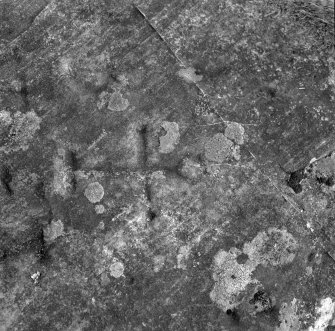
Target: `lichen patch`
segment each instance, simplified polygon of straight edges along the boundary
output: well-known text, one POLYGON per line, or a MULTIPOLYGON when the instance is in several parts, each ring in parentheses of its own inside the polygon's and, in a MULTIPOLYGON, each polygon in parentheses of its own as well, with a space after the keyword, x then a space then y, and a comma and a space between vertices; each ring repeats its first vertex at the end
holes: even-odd
POLYGON ((195 179, 200 177, 203 171, 200 164, 189 158, 185 158, 184 160, 183 158, 182 164, 180 170, 181 174, 186 177, 190 179, 195 179))
POLYGON ((221 249, 215 256, 213 266, 214 270, 213 277, 215 284, 210 294, 211 300, 218 304, 224 311, 235 307, 239 302, 238 295, 245 290, 248 284, 253 283, 257 283, 257 280, 253 280, 251 277, 254 267, 247 264, 240 264, 236 261, 236 257, 240 254, 237 250, 227 252, 221 249))
POLYGON ((335 311, 335 304, 330 297, 326 297, 328 298, 325 298, 320 301, 320 305, 316 310, 318 317, 315 322, 314 325, 309 327, 308 331, 324 331, 329 328, 327 328, 332 318, 335 311))
POLYGON ((102 200, 102 199, 104 195, 104 189, 102 185, 98 182, 94 182, 89 184, 88 185, 84 192, 84 194, 88 200, 92 203, 96 203, 102 200))
POLYGON ((293 331, 300 330, 301 326, 301 325, 297 311, 298 307, 297 306, 297 299, 295 298, 289 303, 283 303, 281 306, 279 314, 279 319, 280 323, 279 327, 276 327, 275 331, 293 331))
POLYGON ((232 141, 228 139, 225 135, 221 133, 216 133, 213 137, 209 139, 205 145, 205 155, 206 159, 213 162, 217 162, 221 163, 233 156, 232 155, 234 145, 232 141))
POLYGON ((21 150, 25 151, 29 148, 29 144, 34 137, 36 132, 40 129, 41 118, 37 116, 34 111, 30 111, 26 113, 22 113, 18 111, 13 114, 7 111, 0 111, 0 136, 4 141, 3 145, 0 150, 6 153, 13 151, 17 151, 21 150))
POLYGON ((104 206, 100 204, 101 205, 96 205, 95 208, 96 213, 99 214, 103 214, 105 212, 105 208, 104 206))
POLYGON ((123 263, 119 261, 115 261, 109 266, 110 275, 115 278, 121 278, 119 277, 123 276, 125 268, 123 263))
POLYGON ((258 265, 273 266, 284 265, 293 261, 297 247, 297 244, 292 235, 285 230, 280 230, 275 228, 271 228, 267 231, 261 232, 249 243, 245 243, 242 251, 233 246, 228 252, 221 250, 215 255, 213 265, 213 277, 215 284, 210 294, 211 300, 218 304, 218 306, 224 310, 231 309, 237 306, 240 302, 240 295, 246 288, 250 284, 259 284, 258 280, 252 278, 252 274, 258 265), (243 255, 247 255, 247 259, 243 263, 239 263, 237 258, 243 255))
POLYGON ((52 187, 53 189, 53 193, 61 196, 64 198, 68 196, 72 187, 71 182, 72 177, 71 176, 71 171, 70 167, 66 164, 65 160, 64 155, 61 155, 61 153, 66 151, 59 149, 58 154, 54 159, 53 166, 54 170, 53 183, 52 187))
POLYGON ((160 141, 160 145, 159 152, 162 153, 166 154, 172 152, 175 148, 179 141, 180 136, 178 123, 174 122, 172 122, 164 121, 161 125, 162 128, 166 131, 165 135, 160 137, 159 139, 160 141))
POLYGON ((276 266, 280 265, 284 265, 292 262, 295 256, 296 251, 298 246, 293 236, 284 229, 284 230, 273 228, 271 228, 267 231, 258 233, 256 237, 249 243, 245 243, 243 248, 243 252, 249 256, 249 260, 253 262, 255 265, 259 264, 276 266))
POLYGON ((334 153, 329 157, 323 158, 315 162, 314 166, 315 176, 319 179, 323 179, 333 178, 335 175, 335 155, 334 153))
POLYGON ((234 122, 232 122, 228 124, 225 130, 225 136, 229 139, 235 142, 236 144, 241 145, 244 143, 244 136, 245 132, 244 128, 241 124, 234 122))
POLYGON ((99 96, 99 100, 97 105, 99 110, 100 109, 106 108, 111 111, 120 112, 125 110, 129 107, 129 103, 128 99, 124 98, 120 92, 118 91, 111 93, 104 91, 99 96))
POLYGON ((12 122, 13 121, 10 112, 6 110, 1 110, 0 113, 0 127, 1 129, 6 126, 9 126, 12 122))
POLYGON ((159 272, 164 266, 164 265, 166 258, 164 255, 158 255, 153 257, 153 271, 155 272, 159 272))
POLYGON ((204 76, 197 74, 195 69, 191 67, 187 67, 189 68, 181 69, 177 72, 179 73, 177 73, 179 77, 183 78, 186 82, 191 83, 195 83, 200 81, 204 78, 202 77, 204 76))
POLYGON ((178 252, 177 259, 177 268, 185 270, 187 269, 187 262, 191 251, 191 247, 187 245, 185 245, 180 247, 178 252))
POLYGON ((43 231, 44 238, 46 241, 47 242, 51 242, 55 240, 57 238, 63 235, 64 227, 63 222, 60 220, 57 221, 53 220, 43 231))

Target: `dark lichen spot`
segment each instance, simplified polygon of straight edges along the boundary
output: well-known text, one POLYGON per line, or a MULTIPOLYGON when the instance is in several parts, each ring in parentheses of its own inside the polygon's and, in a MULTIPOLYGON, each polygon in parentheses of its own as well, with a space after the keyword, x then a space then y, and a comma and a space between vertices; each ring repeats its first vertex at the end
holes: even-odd
POLYGON ((239 322, 240 318, 239 314, 238 314, 236 309, 235 308, 233 309, 228 309, 226 312, 226 314, 230 316, 235 322, 239 322))
POLYGON ((310 252, 312 253, 309 253, 307 260, 308 258, 308 262, 312 262, 314 260, 316 253, 314 252, 310 252))
POLYGON ((240 264, 244 264, 248 259, 248 255, 244 253, 240 254, 236 259, 236 261, 240 264))
POLYGON ((333 186, 334 184, 334 177, 332 176, 328 178, 324 177, 317 177, 317 181, 321 184, 324 184, 328 186, 333 186))
POLYGON ((249 303, 253 305, 257 312, 265 312, 270 311, 273 307, 272 301, 269 295, 265 291, 261 290, 260 290, 256 292, 253 297, 249 302, 249 303))
POLYGON ((1 250, 0 253, 0 262, 1 262, 7 259, 8 255, 8 251, 5 249, 3 250, 1 250))
POLYGON ((296 194, 302 192, 302 186, 300 183, 303 178, 305 178, 305 176, 304 169, 301 169, 294 172, 290 173, 290 177, 287 181, 288 186, 291 187, 296 194))
POLYGON ((157 215, 153 210, 149 209, 148 213, 148 217, 150 221, 153 221, 157 216, 157 215))
POLYGON ((269 88, 268 90, 268 94, 269 94, 271 98, 275 98, 276 96, 276 92, 277 92, 275 88, 269 88))
POLYGON ((131 276, 129 279, 128 283, 129 285, 133 285, 135 282, 135 277, 131 276))

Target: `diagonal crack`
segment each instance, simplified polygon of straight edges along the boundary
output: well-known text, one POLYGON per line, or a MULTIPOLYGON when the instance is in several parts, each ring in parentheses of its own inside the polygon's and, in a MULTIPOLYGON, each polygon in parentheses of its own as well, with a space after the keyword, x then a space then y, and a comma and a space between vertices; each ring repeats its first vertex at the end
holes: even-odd
MULTIPOLYGON (((271 176, 266 175, 259 167, 258 169, 263 176, 267 179, 274 188, 278 191, 285 201, 286 201, 300 214, 304 213, 304 209, 300 207, 294 199, 290 197, 279 188, 273 181, 270 177, 271 176)), ((247 150, 254 159, 254 160, 258 161, 255 155, 248 149, 247 150)))
MULTIPOLYGON (((159 37, 166 46, 167 47, 169 51, 182 67, 186 68, 188 67, 186 63, 182 60, 172 48, 170 44, 169 44, 158 30, 150 21, 147 17, 145 13, 135 4, 133 2, 133 6, 137 11, 143 18, 147 23, 154 31, 159 37)), ((208 96, 202 88, 195 82, 193 82, 196 87, 204 97, 208 98, 208 96)))
POLYGON ((10 41, 10 45, 15 43, 19 38, 29 30, 36 20, 45 9, 49 6, 51 2, 47 2, 47 0, 44 5, 30 18, 30 22, 29 26, 19 33, 14 39, 10 41))
POLYGON ((173 50, 170 45, 160 33, 157 29, 150 21, 147 17, 145 13, 135 4, 133 2, 133 6, 137 12, 141 15, 146 22, 151 28, 159 37, 161 40, 166 46, 175 59, 183 66, 186 67, 184 63, 179 57, 173 50))
MULTIPOLYGON (((168 49, 169 51, 177 61, 183 68, 187 68, 188 66, 177 54, 172 48, 170 44, 167 42, 163 36, 158 30, 150 21, 146 15, 135 3, 132 4, 135 9, 143 18, 146 22, 151 28, 158 36, 168 49)), ((200 93, 200 95, 208 100, 210 99, 210 97, 201 87, 197 82, 193 81, 193 83, 197 89, 200 93)), ((218 116, 219 120, 223 123, 225 123, 230 122, 224 120, 216 108, 211 105, 214 114, 218 116)))

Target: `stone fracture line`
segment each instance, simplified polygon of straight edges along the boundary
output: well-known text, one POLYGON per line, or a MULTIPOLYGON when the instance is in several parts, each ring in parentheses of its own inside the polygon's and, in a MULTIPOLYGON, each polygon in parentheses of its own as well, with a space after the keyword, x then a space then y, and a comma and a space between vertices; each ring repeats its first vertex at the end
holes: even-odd
POLYGON ((152 29, 159 37, 166 46, 170 52, 173 56, 173 57, 177 59, 177 60, 182 66, 186 68, 185 64, 184 63, 172 49, 170 45, 169 44, 159 32, 157 29, 150 21, 147 17, 145 13, 135 4, 133 2, 133 6, 136 10, 143 18, 152 29))
MULTIPOLYGON (((176 54, 178 53, 174 52, 172 48, 155 26, 149 20, 146 15, 137 5, 133 3, 133 6, 139 13, 147 23, 159 37, 168 49, 169 51, 178 62, 183 68, 187 68, 189 66, 176 54)), ((193 82, 193 83, 202 96, 210 100, 210 96, 200 87, 201 86, 194 81, 193 82)), ((222 123, 232 123, 229 121, 225 121, 216 109, 212 107, 214 111, 215 114, 221 119, 222 123)), ((246 125, 257 126, 257 124, 243 124, 246 125)))
MULTIPOLYGON (((186 63, 178 56, 176 52, 174 52, 172 48, 162 35, 157 29, 150 21, 147 17, 145 13, 136 5, 133 3, 134 8, 136 9, 147 23, 155 32, 159 37, 168 49, 169 51, 178 62, 183 68, 187 68, 188 67, 186 63)), ((208 98, 208 96, 202 88, 195 82, 193 82, 196 87, 202 95, 203 96, 208 98)))
POLYGON ((15 44, 15 42, 31 28, 31 27, 40 16, 49 6, 52 2, 50 3, 46 2, 42 8, 37 11, 37 13, 36 13, 32 16, 30 20, 31 22, 29 26, 25 29, 16 37, 8 44, 10 45, 15 44))
MULTIPOLYGON (((305 211, 303 209, 299 208, 298 204, 291 198, 286 194, 276 185, 274 183, 270 177, 265 174, 259 169, 259 170, 264 177, 267 178, 271 185, 277 189, 275 190, 278 190, 284 199, 300 214, 301 214, 305 211)), ((255 160, 257 161, 257 159, 255 155, 250 151, 248 149, 248 151, 255 160)))

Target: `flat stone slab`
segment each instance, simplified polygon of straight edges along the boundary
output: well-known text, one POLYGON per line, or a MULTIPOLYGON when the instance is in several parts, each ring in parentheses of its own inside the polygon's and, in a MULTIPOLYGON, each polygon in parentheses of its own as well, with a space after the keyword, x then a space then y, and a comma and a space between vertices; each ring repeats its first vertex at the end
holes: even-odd
POLYGON ((332 34, 326 22, 315 21, 323 11, 314 12, 315 27, 304 20, 309 7, 301 7, 302 18, 294 16, 300 2, 288 5, 271 1, 177 1, 173 0, 103 1, 0 1, 0 330, 125 330, 229 330, 270 331, 327 330, 334 327, 335 234, 334 227, 334 66, 327 42, 332 34))

